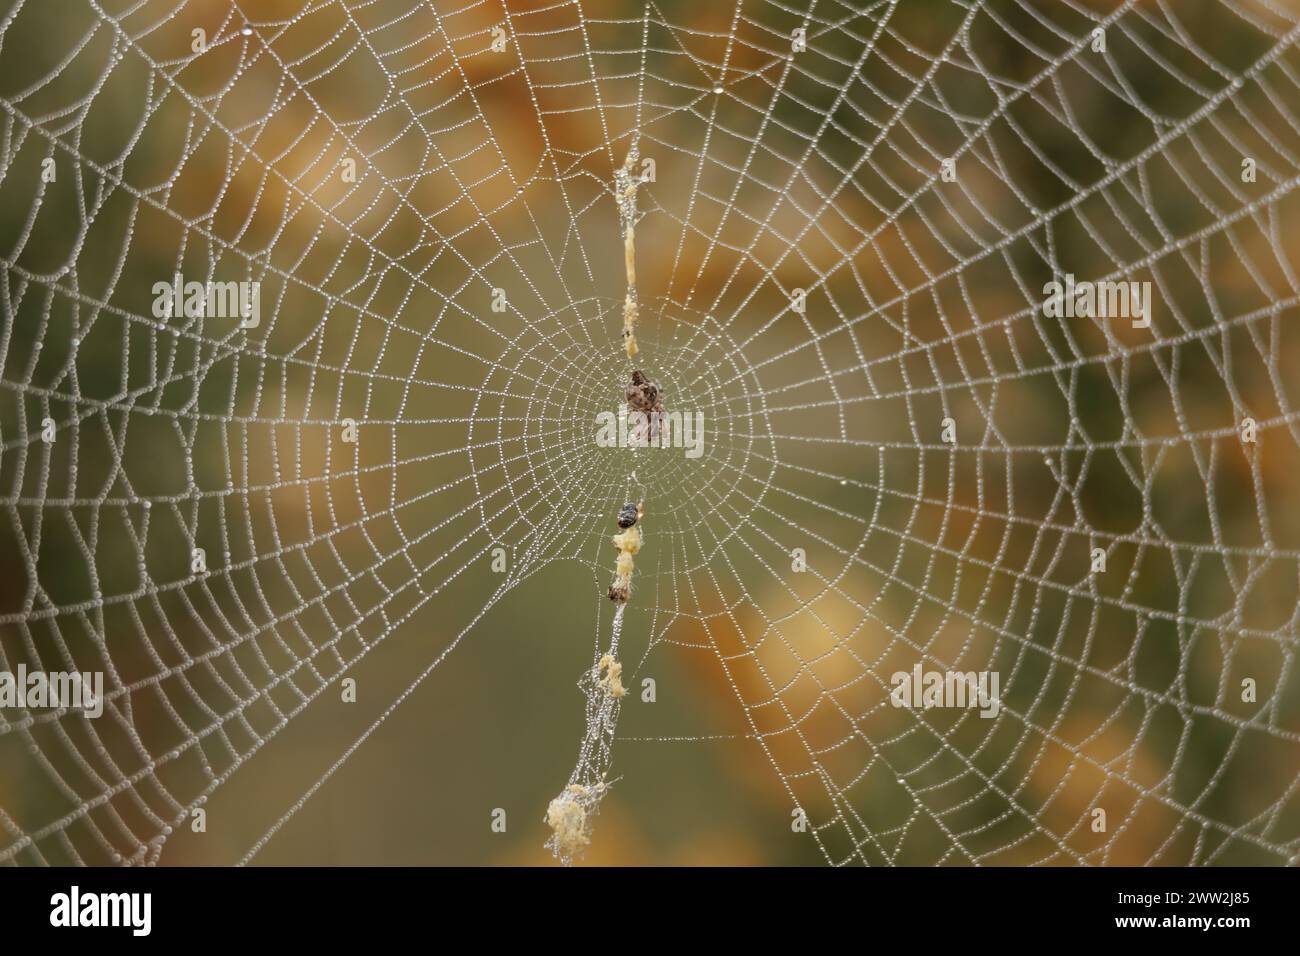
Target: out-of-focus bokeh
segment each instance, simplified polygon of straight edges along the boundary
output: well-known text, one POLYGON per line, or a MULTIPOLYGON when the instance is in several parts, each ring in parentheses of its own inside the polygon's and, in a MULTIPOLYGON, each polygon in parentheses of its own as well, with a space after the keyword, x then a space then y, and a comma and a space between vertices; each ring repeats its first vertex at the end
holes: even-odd
POLYGON ((1300 606, 1300 434, 1291 397, 1300 367, 1295 186, 1300 179, 1300 9, 1265 2, 713 3, 222 0, 3 0, 0 16, 0 371, 0 669, 104 671, 104 716, 0 706, 0 861, 22 863, 541 864, 545 808, 570 777, 585 726, 580 679, 610 642, 614 515, 626 498, 645 496, 644 532, 620 649, 625 686, 611 778, 583 863, 1283 864, 1300 842, 1300 690, 1294 662, 1300 606), (617 410, 633 366, 662 383, 667 409, 704 415, 705 450, 599 448, 595 416, 617 410), (1000 714, 891 707, 891 675, 915 668, 999 673, 1000 714), (1066 275, 1151 284, 1151 328, 1120 318, 1048 318, 1043 286, 1066 275), (613 176, 634 144, 644 158, 635 241, 640 354, 623 355, 624 254, 613 176), (259 282, 260 318, 155 314, 155 283, 259 282))

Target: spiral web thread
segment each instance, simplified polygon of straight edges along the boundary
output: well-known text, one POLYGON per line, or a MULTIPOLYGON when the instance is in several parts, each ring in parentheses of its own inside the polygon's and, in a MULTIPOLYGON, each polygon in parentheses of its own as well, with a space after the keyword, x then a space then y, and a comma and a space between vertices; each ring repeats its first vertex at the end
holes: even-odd
POLYGON ((655 498, 624 626, 650 633, 650 653, 715 657, 744 716, 743 742, 769 762, 828 863, 1294 863, 1300 728, 1295 672, 1300 546, 1294 485, 1300 437, 1288 394, 1297 378, 1295 188, 1300 177, 1300 11, 1280 2, 878 2, 740 0, 736 5, 404 0, 297 2, 25 1, 0 17, 2 386, 0 666, 105 672, 105 713, 0 710, 0 777, 41 782, 49 794, 32 805, 0 796, 0 859, 7 863, 165 862, 167 837, 372 649, 436 608, 443 634, 407 687, 241 858, 257 852, 520 581, 567 560, 590 568, 597 634, 609 633, 609 531, 632 465, 655 498), (621 269, 612 177, 635 137, 657 172, 640 190, 638 338, 671 408, 703 412, 708 430, 702 457, 596 448, 592 420, 620 395, 621 269), (1044 317, 1043 283, 1063 275, 1153 284, 1151 329, 1112 319, 1044 317), (889 675, 915 666, 1001 674, 1000 713, 891 707, 889 675), (245 331, 227 317, 154 317, 151 286, 178 271, 189 280, 261 282, 261 324, 245 331), (513 555, 505 578, 482 573, 501 542, 513 555))

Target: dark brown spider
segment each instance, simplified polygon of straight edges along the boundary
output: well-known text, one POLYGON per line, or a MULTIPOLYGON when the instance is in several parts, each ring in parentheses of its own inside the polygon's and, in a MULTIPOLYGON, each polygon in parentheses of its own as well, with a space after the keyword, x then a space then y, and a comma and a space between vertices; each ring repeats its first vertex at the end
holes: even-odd
POLYGON ((649 413, 660 403, 661 390, 657 382, 649 379, 639 370, 633 370, 630 384, 625 389, 626 400, 630 408, 649 413))
POLYGON ((647 417, 644 434, 637 436, 652 439, 661 433, 667 438, 667 422, 664 416, 663 393, 659 384, 646 376, 639 370, 633 370, 631 380, 625 390, 625 399, 629 410, 640 412, 647 417))

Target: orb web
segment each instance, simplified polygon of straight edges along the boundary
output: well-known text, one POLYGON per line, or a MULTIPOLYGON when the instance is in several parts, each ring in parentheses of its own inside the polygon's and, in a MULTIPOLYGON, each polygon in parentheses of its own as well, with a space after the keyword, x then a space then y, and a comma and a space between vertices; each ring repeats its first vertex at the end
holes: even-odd
MULTIPOLYGON (((573 562, 591 571, 592 668, 609 646, 609 530, 633 480, 648 489, 646 535, 622 629, 647 635, 645 656, 625 662, 629 681, 659 654, 716 659, 746 727, 735 743, 770 768, 829 864, 1293 863, 1297 847, 1297 454, 1295 210, 1300 150, 1300 13, 1291 2, 738 2, 733 5, 296 0, 267 4, 162 0, 9 1, 0 20, 0 300, 5 322, 0 347, 0 668, 104 672, 103 713, 0 707, 0 762, 6 778, 40 782, 40 801, 0 798, 0 861, 22 863, 166 863, 168 839, 294 720, 337 692, 356 662, 433 612, 443 635, 368 730, 338 740, 336 755, 232 862, 249 862, 414 691, 526 580, 573 562), (634 141, 654 166, 639 189, 637 339, 670 408, 703 415, 702 453, 598 448, 594 423, 621 395, 623 279, 614 175, 634 141), (891 676, 914 670, 998 673, 998 713, 892 706, 891 676), (1069 274, 1082 282, 1150 283, 1150 319, 1047 316, 1045 286, 1069 274), (258 283, 261 318, 155 313, 153 286, 176 275, 202 283, 258 283), (502 545, 512 557, 504 575, 485 571, 502 545)), ((595 784, 640 742, 597 735, 595 784)))

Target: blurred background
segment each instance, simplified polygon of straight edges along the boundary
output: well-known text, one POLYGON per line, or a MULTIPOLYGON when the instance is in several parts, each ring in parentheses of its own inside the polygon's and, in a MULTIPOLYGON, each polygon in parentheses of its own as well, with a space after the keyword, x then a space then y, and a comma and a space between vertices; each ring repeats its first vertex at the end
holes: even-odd
POLYGON ((1300 605, 1296 305, 1299 12, 1292 3, 929 2, 858 4, 222 0, 0 2, 0 270, 0 500, 0 668, 105 671, 104 717, 0 707, 0 861, 89 864, 264 864, 547 864, 545 807, 569 779, 585 726, 580 678, 609 645, 613 518, 622 501, 644 495, 647 513, 620 654, 629 691, 618 724, 610 791, 583 864, 1285 864, 1300 841, 1300 689, 1294 663, 1300 605), (596 414, 616 410, 633 366, 662 383, 668 409, 705 415, 705 454, 596 447, 596 414), (1000 716, 889 707, 890 674, 920 665, 1001 674, 1000 716), (1043 317, 1043 284, 1064 274, 1153 284, 1153 323, 1043 317), (154 283, 185 280, 260 282, 261 324, 245 331, 227 316, 154 318, 154 283), (640 355, 630 364, 621 343, 625 275, 612 176, 634 144, 646 158, 636 234, 640 355))

